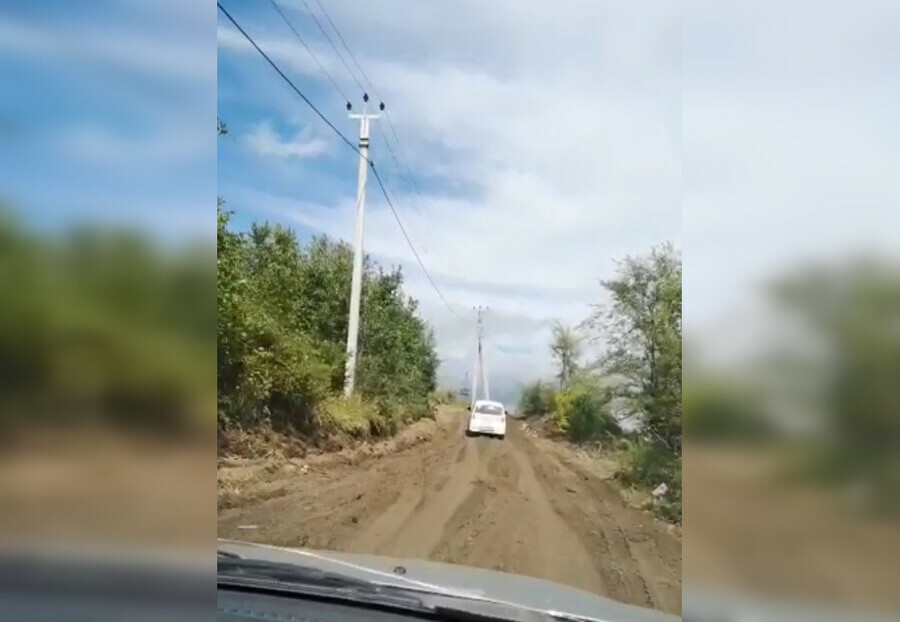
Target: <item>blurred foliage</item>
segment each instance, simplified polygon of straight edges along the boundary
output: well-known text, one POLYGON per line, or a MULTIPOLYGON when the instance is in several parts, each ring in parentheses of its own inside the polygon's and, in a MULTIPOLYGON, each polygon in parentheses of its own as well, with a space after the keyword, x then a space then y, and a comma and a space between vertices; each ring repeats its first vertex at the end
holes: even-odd
POLYGON ((774 281, 767 293, 774 305, 769 334, 758 353, 727 375, 720 368, 715 375, 691 373, 684 397, 684 430, 688 437, 710 441, 741 441, 766 439, 778 442, 790 456, 790 472, 824 483, 843 485, 855 491, 854 498, 869 509, 900 515, 900 342, 900 267, 884 261, 863 260, 793 269, 774 281))
POLYGON ((771 291, 774 299, 810 331, 809 340, 818 343, 817 356, 795 357, 786 374, 818 378, 819 393, 811 406, 819 418, 815 467, 819 474, 836 481, 863 483, 870 489, 876 504, 895 513, 900 513, 900 412, 900 267, 879 261, 862 260, 847 263, 840 267, 817 267, 798 271, 777 281, 771 291))
POLYGON ((417 302, 403 295, 401 270, 384 271, 365 258, 356 389, 358 397, 347 401, 338 398, 343 389, 352 250, 348 245, 321 236, 302 246, 293 232, 278 225, 254 223, 247 234, 229 230, 229 217, 220 200, 217 212, 218 261, 217 272, 218 425, 222 431, 237 426, 246 429, 263 424, 296 431, 313 439, 336 432, 354 436, 391 434, 401 425, 433 413, 437 359, 432 331, 417 314, 417 302))
POLYGON ((0 410, 3 424, 92 422, 170 430, 211 424, 212 405, 209 337, 216 317, 211 302, 214 279, 207 250, 195 244, 164 249, 135 232, 82 229, 51 236, 29 233, 6 212, 0 210, 0 287, 6 294, 0 309, 0 410))
POLYGON ((688 380, 683 397, 683 431, 686 437, 700 440, 719 441, 742 441, 767 438, 773 433, 772 425, 766 416, 759 401, 759 396, 752 391, 722 378, 705 377, 688 380))
POLYGON ((538 380, 523 387, 519 402, 519 410, 522 415, 527 416, 542 416, 550 413, 553 409, 556 390, 550 383, 538 380))

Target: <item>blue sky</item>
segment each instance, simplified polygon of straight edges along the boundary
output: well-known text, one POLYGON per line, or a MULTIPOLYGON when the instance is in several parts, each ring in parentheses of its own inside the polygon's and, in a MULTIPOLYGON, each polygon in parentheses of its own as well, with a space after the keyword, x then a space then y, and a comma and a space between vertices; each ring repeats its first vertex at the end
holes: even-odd
MULTIPOLYGON (((371 149, 418 253, 461 318, 452 315, 430 287, 374 185, 369 188, 366 250, 383 263, 403 265, 408 293, 420 300, 422 314, 436 329, 444 379, 454 384, 471 363, 475 304, 491 307, 486 320, 494 388, 551 373, 547 341, 552 320, 579 321, 600 296, 597 279, 611 274, 616 259, 666 240, 679 241, 680 203, 679 11, 667 1, 655 0, 636 8, 577 2, 565 7, 509 1, 440 3, 322 0, 388 107, 394 128, 377 121, 371 149), (422 197, 398 171, 385 148, 383 131, 399 133, 403 154, 415 173, 422 197)), ((0 122, 9 129, 0 150, 1 195, 36 228, 52 229, 83 221, 136 226, 165 241, 212 234, 212 196, 223 195, 242 228, 255 219, 277 221, 308 235, 352 236, 357 159, 287 87, 210 4, 178 0, 110 0, 92 3, 6 2, 0 16, 0 80, 16 87, 0 89, 0 122), (214 107, 232 131, 218 142, 211 130, 214 107)), ((357 132, 338 94, 267 1, 229 0, 223 3, 320 108, 350 137, 357 132)), ((302 0, 280 0, 287 15, 357 107, 362 95, 318 30, 302 0)))
MULTIPOLYGON (((422 313, 436 329, 445 382, 460 382, 473 352, 474 305, 490 306, 486 320, 494 388, 552 373, 547 346, 552 321, 579 322, 602 296, 597 280, 611 275, 615 260, 667 240, 680 242, 680 11, 667 2, 650 2, 638 8, 582 3, 561 7, 505 2, 412 3, 395 1, 375 3, 323 0, 323 4, 374 85, 373 104, 383 97, 394 127, 381 120, 373 131, 372 152, 418 253, 460 318, 451 314, 431 289, 373 182, 369 184, 366 247, 381 263, 403 265, 409 293, 420 300, 422 313), (395 165, 384 144, 384 131, 392 141, 394 128, 413 171, 421 197, 395 165)), ((242 226, 256 218, 282 222, 304 235, 323 233, 347 239, 353 234, 357 157, 291 91, 222 14, 218 21, 218 111, 233 133, 219 142, 219 189, 242 226)), ((269 3, 229 1, 224 6, 340 130, 354 140, 358 127, 346 117, 345 101, 269 3)), ((315 0, 280 0, 279 5, 357 109, 363 95, 310 16, 311 11, 329 28, 315 0)))
MULTIPOLYGON (((436 330, 446 378, 461 377, 471 358, 472 305, 487 305, 494 385, 551 373, 546 347, 551 321, 579 321, 602 296, 596 280, 612 275, 615 260, 669 239, 685 249, 686 326, 726 346, 739 334, 752 341, 756 283, 809 257, 864 250, 896 254, 900 217, 900 127, 895 118, 900 102, 899 3, 883 0, 849 4, 766 0, 750 5, 709 0, 528 3, 516 0, 438 2, 321 0, 387 105, 423 197, 394 169, 379 128, 373 134, 373 154, 417 249, 443 292, 465 318, 451 316, 429 286, 375 188, 371 186, 365 248, 383 263, 404 265, 408 290, 436 330)), ((135 224, 164 240, 212 234, 212 195, 224 195, 242 227, 257 218, 281 222, 307 235, 316 232, 348 239, 352 232, 357 163, 354 155, 313 115, 210 4, 180 0, 110 0, 99 2, 5 2, 0 17, 0 191, 34 226, 53 228, 84 220, 135 224), (217 142, 211 131, 214 106, 233 132, 217 142)), ((321 109, 350 137, 356 133, 338 94, 267 1, 227 0, 225 5, 321 109)), ((300 0, 280 0, 285 12, 350 97, 361 95, 300 0)))
POLYGON ((214 13, 172 0, 163 0, 151 7, 138 2, 6 2, 0 17, 0 78, 5 86, 0 91, 0 119, 9 129, 5 146, 0 152, 0 187, 5 198, 36 226, 51 228, 86 220, 135 225, 168 239, 211 233, 211 197, 215 187, 215 139, 198 120, 210 116, 215 100, 214 13))

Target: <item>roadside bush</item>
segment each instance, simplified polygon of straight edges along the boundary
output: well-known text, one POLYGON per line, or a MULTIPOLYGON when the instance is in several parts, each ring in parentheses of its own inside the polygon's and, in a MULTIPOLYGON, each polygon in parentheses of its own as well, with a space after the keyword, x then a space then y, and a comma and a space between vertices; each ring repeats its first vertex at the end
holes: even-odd
POLYGON ((677 464, 672 458, 668 449, 655 442, 641 441, 632 444, 625 458, 625 469, 622 473, 624 479, 627 483, 647 488, 652 488, 672 478, 673 470, 677 464))
POLYGON ((373 425, 379 426, 374 422, 382 416, 375 407, 356 396, 346 399, 341 396, 335 396, 327 399, 321 405, 319 417, 322 429, 334 430, 352 437, 359 438, 369 434, 373 425))
POLYGON ((556 429, 566 434, 570 440, 577 442, 584 442, 598 439, 602 437, 621 434, 621 430, 609 412, 603 397, 597 389, 584 383, 580 383, 555 394, 555 405, 553 418, 556 429))
POLYGON ((654 501, 654 510, 663 518, 676 522, 681 522, 681 501, 682 497, 681 470, 681 456, 674 454, 669 448, 658 442, 642 440, 630 443, 624 454, 622 468, 618 476, 623 483, 645 490, 651 490, 664 482, 668 488, 666 495, 658 501, 654 501))
POLYGON ((554 406, 555 390, 551 384, 539 380, 525 386, 520 397, 519 404, 519 410, 522 415, 527 416, 539 416, 547 414, 552 411, 554 406))

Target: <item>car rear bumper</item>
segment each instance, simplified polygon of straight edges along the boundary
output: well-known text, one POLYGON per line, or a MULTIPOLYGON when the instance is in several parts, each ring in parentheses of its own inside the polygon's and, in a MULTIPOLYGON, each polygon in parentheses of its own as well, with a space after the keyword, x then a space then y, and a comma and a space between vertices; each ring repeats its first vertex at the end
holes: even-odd
POLYGON ((505 426, 488 426, 470 425, 468 428, 468 432, 473 435, 480 435, 505 436, 506 429, 505 426))

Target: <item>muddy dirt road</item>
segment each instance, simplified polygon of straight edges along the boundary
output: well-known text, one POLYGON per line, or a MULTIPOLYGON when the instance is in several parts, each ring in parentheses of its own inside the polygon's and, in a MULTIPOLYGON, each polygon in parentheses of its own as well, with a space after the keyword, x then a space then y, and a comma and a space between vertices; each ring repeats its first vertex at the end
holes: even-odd
POLYGON ((465 411, 441 411, 427 439, 395 452, 309 466, 279 474, 265 483, 269 498, 249 498, 219 511, 218 536, 277 545, 424 559, 488 568, 547 579, 623 601, 676 613, 681 611, 681 535, 648 514, 626 505, 612 483, 565 447, 526 434, 518 422, 511 421, 506 440, 464 437, 465 411))

